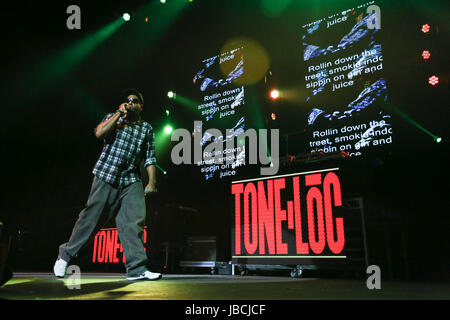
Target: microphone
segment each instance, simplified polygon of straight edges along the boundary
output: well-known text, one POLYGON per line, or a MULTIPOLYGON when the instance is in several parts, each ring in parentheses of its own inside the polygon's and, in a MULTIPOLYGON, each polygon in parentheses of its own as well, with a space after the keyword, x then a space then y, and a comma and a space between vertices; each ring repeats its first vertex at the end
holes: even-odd
POLYGON ((128 104, 125 103, 125 106, 123 112, 122 110, 123 114, 119 117, 121 118, 127 115, 128 110, 129 112, 128 108, 128 104))

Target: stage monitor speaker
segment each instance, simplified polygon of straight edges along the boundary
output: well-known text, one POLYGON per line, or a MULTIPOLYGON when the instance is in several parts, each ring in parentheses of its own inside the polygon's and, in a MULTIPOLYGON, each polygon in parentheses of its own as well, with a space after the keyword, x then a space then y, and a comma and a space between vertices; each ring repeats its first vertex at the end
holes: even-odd
POLYGON ((213 236, 209 237, 187 237, 187 245, 182 255, 182 260, 187 261, 216 261, 216 237, 213 236))

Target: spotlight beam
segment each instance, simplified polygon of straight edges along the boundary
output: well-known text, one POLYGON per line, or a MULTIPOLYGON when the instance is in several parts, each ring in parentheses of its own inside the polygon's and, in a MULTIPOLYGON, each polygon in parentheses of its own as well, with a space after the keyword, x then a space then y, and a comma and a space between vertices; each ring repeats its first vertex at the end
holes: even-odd
POLYGON ((156 169, 157 167, 164 175, 168 174, 166 173, 168 172, 163 169, 157 164, 155 164, 156 169))
POLYGON ((177 94, 176 94, 175 98, 177 102, 184 106, 188 107, 194 110, 197 110, 198 105, 202 104, 201 103, 197 101, 191 99, 187 97, 177 94))
POLYGON ((427 134, 437 141, 439 137, 435 135, 426 129, 411 117, 404 112, 399 108, 393 104, 389 102, 384 102, 385 106, 387 107, 398 115, 405 120, 423 132, 427 134))
POLYGON ((109 24, 82 39, 78 42, 71 45, 46 59, 32 68, 30 72, 25 75, 21 74, 13 84, 13 90, 21 90, 25 85, 27 88, 27 93, 33 98, 38 98, 55 83, 79 65, 84 59, 104 42, 108 38, 125 22, 121 16, 109 24))

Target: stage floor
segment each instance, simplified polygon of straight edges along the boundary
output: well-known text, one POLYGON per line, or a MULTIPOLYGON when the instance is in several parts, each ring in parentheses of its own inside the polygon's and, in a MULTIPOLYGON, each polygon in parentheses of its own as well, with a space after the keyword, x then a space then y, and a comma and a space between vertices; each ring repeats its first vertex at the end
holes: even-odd
POLYGON ((338 300, 411 299, 450 299, 450 287, 443 283, 417 283, 382 281, 380 290, 368 290, 365 280, 302 278, 255 276, 202 275, 173 274, 163 275, 163 279, 156 281, 145 281, 131 282, 126 280, 124 274, 98 273, 82 273, 78 282, 69 278, 60 279, 56 278, 50 273, 14 273, 13 277, 0 288, 0 299, 13 300, 304 300, 338 300))

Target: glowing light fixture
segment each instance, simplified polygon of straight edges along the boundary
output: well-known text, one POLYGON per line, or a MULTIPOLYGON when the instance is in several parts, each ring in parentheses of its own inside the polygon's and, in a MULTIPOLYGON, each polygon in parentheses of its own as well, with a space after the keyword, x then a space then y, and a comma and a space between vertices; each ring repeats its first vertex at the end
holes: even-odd
POLYGON ((430 25, 426 24, 425 23, 422 27, 422 29, 421 29, 423 33, 428 33, 430 30, 430 25))
POLYGON ((424 60, 428 60, 429 59, 431 55, 429 51, 427 50, 423 50, 422 52, 422 56, 424 60))
POLYGON ((123 15, 123 19, 126 21, 129 21, 131 17, 130 16, 128 13, 124 13, 123 15))
POLYGON ((274 99, 278 99, 280 94, 278 90, 274 89, 275 90, 271 90, 270 95, 271 98, 274 99))
POLYGON ((171 91, 169 91, 167 95, 169 98, 174 99, 176 95, 175 92, 171 91))
POLYGON ((168 125, 166 125, 164 129, 164 131, 167 135, 168 134, 172 133, 173 129, 172 126, 168 125))
POLYGON ((434 76, 429 77, 428 82, 430 85, 435 86, 439 83, 439 78, 437 76, 433 75, 434 76))
POLYGON ((430 25, 428 24, 424 24, 422 27, 422 32, 424 33, 428 33, 430 30, 430 25))

